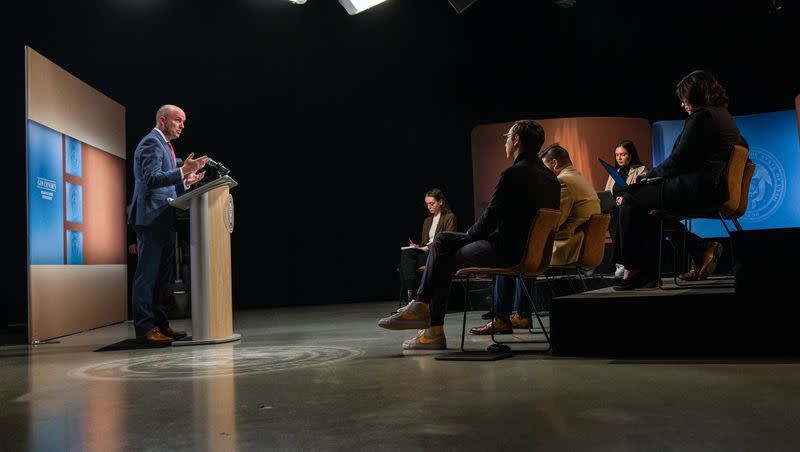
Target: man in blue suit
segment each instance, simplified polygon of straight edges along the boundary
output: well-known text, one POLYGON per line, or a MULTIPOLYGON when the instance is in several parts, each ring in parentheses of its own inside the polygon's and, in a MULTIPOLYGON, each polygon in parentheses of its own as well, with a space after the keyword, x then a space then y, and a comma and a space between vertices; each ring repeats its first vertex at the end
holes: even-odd
POLYGON ((163 276, 165 270, 161 268, 162 254, 174 246, 174 217, 168 199, 175 198, 203 178, 204 172, 196 173, 208 162, 206 156, 193 159, 193 153, 188 156, 181 167, 177 167, 177 161, 171 141, 179 137, 183 129, 186 118, 184 111, 173 105, 164 105, 157 110, 155 128, 140 141, 135 151, 133 166, 135 187, 128 220, 136 232, 138 260, 132 291, 132 309, 137 340, 144 343, 167 343, 186 336, 185 332, 171 329, 160 295, 167 281, 163 276))

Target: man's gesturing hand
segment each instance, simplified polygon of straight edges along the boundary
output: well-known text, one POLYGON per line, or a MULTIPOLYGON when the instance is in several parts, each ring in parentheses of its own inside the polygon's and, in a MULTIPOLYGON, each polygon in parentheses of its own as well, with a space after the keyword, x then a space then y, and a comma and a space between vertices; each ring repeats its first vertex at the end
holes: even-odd
POLYGON ((181 169, 185 177, 187 177, 191 174, 205 166, 208 160, 207 156, 198 157, 197 159, 193 159, 194 153, 190 153, 184 161, 183 165, 181 169))

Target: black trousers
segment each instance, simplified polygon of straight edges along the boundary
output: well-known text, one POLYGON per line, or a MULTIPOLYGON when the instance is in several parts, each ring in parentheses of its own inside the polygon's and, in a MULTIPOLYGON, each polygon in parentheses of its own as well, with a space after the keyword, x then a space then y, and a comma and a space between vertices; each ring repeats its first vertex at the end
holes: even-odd
POLYGON ((418 249, 406 249, 401 251, 399 268, 398 266, 400 281, 400 300, 406 300, 412 298, 418 287, 419 275, 417 269, 421 266, 426 264, 427 260, 428 252, 418 249))
POLYGON ((137 335, 141 335, 156 326, 168 325, 164 293, 167 289, 173 275, 172 270, 174 266, 174 231, 171 226, 137 226, 134 227, 137 235, 137 247, 138 261, 132 289, 132 303, 134 324, 137 335))
POLYGON ((418 300, 430 303, 431 321, 431 326, 443 326, 449 292, 453 273, 461 268, 476 266, 500 266, 504 264, 500 258, 496 244, 485 240, 476 240, 464 233, 454 232, 440 232, 430 246, 425 269, 423 273, 417 295, 418 300))
MULTIPOLYGON (((661 190, 661 184, 644 185, 625 194, 623 203, 619 210, 619 228, 616 234, 620 236, 620 248, 621 262, 629 269, 639 269, 647 271, 654 271, 657 267, 658 252, 661 245, 659 237, 660 220, 649 214, 651 210, 664 208, 661 190)), ((683 224, 676 220, 667 218, 664 223, 668 238, 674 245, 680 247, 685 239, 687 252, 697 264, 701 262, 705 248, 701 238, 687 229, 683 224)))

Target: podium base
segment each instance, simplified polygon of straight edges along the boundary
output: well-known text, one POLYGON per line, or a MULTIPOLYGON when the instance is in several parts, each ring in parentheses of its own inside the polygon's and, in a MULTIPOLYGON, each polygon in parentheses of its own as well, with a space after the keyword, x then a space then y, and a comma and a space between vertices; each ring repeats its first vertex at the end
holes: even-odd
POLYGON ((195 340, 190 336, 180 340, 172 342, 173 347, 174 346, 205 345, 212 344, 217 344, 237 341, 241 339, 241 335, 237 333, 234 333, 230 336, 225 338, 211 339, 201 339, 195 340))

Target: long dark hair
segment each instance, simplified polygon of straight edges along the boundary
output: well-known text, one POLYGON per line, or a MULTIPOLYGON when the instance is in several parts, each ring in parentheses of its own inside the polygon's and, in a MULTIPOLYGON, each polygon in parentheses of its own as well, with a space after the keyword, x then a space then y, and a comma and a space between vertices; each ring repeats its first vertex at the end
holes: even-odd
MULTIPOLYGON (((629 168, 637 167, 643 165, 641 161, 637 150, 633 142, 629 140, 622 140, 613 147, 614 152, 618 147, 622 147, 627 150, 630 156, 629 168)), ((620 168, 615 155, 614 160, 614 164, 615 168, 620 168)))
POLYGON ((693 107, 712 106, 717 106, 728 107, 728 98, 725 89, 711 73, 703 70, 695 70, 684 77, 677 85, 675 91, 676 96, 682 101, 687 100, 693 107))
POLYGON ((441 209, 442 213, 446 213, 450 212, 450 208, 446 198, 442 190, 438 188, 432 188, 426 192, 425 197, 433 197, 437 202, 442 200, 442 205, 441 209))

